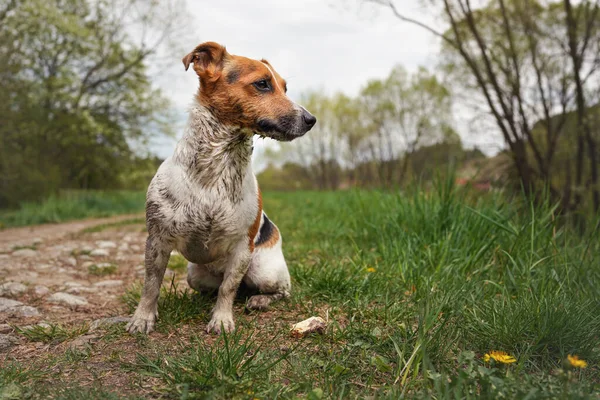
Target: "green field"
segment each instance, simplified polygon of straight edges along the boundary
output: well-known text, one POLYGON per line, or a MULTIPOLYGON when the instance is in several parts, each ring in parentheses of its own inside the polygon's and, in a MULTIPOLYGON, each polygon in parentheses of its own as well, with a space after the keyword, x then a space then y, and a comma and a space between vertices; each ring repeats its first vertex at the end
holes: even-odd
MULTIPOLYGON (((562 226, 550 207, 538 208, 506 201, 501 194, 476 195, 456 190, 449 182, 428 193, 416 190, 405 193, 362 192, 338 192, 264 193, 267 211, 283 233, 284 249, 294 282, 292 300, 277 304, 266 314, 241 315, 239 305, 236 309, 237 332, 212 340, 197 325, 206 326, 214 300, 191 292, 169 291, 162 294, 158 332, 148 338, 139 336, 128 351, 138 353, 134 361, 115 363, 115 370, 139 377, 139 382, 152 378, 152 388, 143 397, 169 398, 312 399, 415 398, 430 399, 507 398, 550 399, 599 398, 600 266, 600 241, 594 228, 582 235, 562 226), (295 340, 289 336, 290 324, 317 314, 329 321, 326 333, 295 340), (484 355, 494 350, 506 352, 517 360, 510 364, 484 361, 484 355), (566 368, 565 360, 570 353, 588 361, 586 369, 566 368)), ((14 363, 0 371, 0 384, 16 383, 25 387, 43 387, 43 370, 14 363)), ((119 398, 109 387, 71 388, 60 391, 62 398, 119 398)), ((140 287, 134 285, 123 298, 133 311, 140 287)), ((120 328, 107 333, 107 341, 126 335, 120 328)))
POLYGON ((116 215, 143 212, 145 201, 145 191, 104 191, 96 190, 92 191, 72 190, 70 191, 63 191, 59 194, 51 196, 41 203, 31 202, 22 203, 18 210, 4 211, 0 210, 0 229, 10 227, 62 222, 77 219, 100 217, 107 217, 116 215))

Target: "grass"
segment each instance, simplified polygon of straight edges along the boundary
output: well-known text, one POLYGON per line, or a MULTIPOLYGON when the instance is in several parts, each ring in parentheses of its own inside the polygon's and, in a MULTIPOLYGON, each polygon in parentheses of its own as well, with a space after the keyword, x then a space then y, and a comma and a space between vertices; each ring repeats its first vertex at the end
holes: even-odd
MULTIPOLYGON (((367 191, 326 193, 264 193, 265 208, 283 233, 284 250, 293 281, 292 299, 275 304, 271 312, 243 314, 241 300, 236 303, 236 333, 216 338, 202 333, 215 299, 172 285, 161 294, 157 332, 149 337, 111 334, 110 349, 114 353, 124 338, 130 338, 124 354, 135 354, 128 360, 113 363, 114 374, 130 375, 132 391, 143 397, 239 399, 302 398, 450 399, 505 398, 553 399, 599 398, 600 328, 600 261, 599 218, 590 218, 590 229, 583 234, 572 230, 557 216, 551 206, 533 207, 517 201, 507 202, 499 192, 473 196, 448 182, 440 182, 432 192, 409 190, 403 193, 367 191), (289 338, 290 325, 316 314, 329 320, 326 334, 297 339, 289 338), (483 356, 493 350, 505 351, 518 360, 512 364, 485 362, 483 356), (576 354, 589 363, 586 369, 566 368, 564 362, 568 354, 576 354), (140 387, 149 378, 153 384, 140 387)), ((131 312, 139 299, 140 286, 135 286, 123 297, 131 312)), ((20 388, 31 380, 19 377, 19 365, 7 371, 20 388)), ((72 355, 81 364, 87 361, 72 355)))
POLYGON ((86 228, 82 230, 82 233, 91 233, 100 232, 104 231, 108 229, 113 229, 121 227, 130 225, 134 225, 145 224, 145 218, 141 217, 137 218, 133 218, 115 222, 111 223, 101 224, 86 228))
POLYGON ((174 253, 173 255, 172 253, 168 263, 168 268, 174 271, 180 271, 178 272, 186 271, 188 262, 187 261, 182 255, 178 253, 174 253))
POLYGON ((52 196, 40 203, 23 203, 18 210, 8 211, 0 211, 0 229, 4 228, 29 225, 61 222, 78 219, 97 217, 106 217, 123 214, 143 212, 145 201, 145 193, 141 191, 86 191, 68 190, 52 196))
POLYGON ((90 275, 99 276, 105 276, 110 275, 116 273, 117 269, 117 265, 110 263, 102 263, 98 264, 93 264, 88 267, 88 272, 90 275))
POLYGON ((61 343, 67 340, 75 338, 88 332, 89 328, 87 325, 82 325, 74 327, 67 327, 56 324, 48 324, 48 326, 37 325, 27 328, 23 328, 15 327, 18 333, 33 342, 39 342, 55 344, 61 343))

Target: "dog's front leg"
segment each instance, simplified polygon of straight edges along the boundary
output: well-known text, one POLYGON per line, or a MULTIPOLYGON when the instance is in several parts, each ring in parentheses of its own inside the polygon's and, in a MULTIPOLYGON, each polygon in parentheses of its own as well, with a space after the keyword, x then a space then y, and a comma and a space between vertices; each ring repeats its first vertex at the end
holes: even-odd
POLYGON ((153 239, 149 237, 146 243, 145 262, 146 269, 144 285, 141 298, 137 308, 133 316, 126 328, 130 333, 140 332, 148 334, 154 330, 155 323, 158 316, 157 304, 164 275, 170 256, 171 248, 161 241, 153 239))
POLYGON ((243 243, 231 254, 222 284, 219 288, 217 302, 213 312, 212 318, 207 326, 207 332, 212 333, 220 334, 222 329, 229 333, 235 329, 235 324, 233 318, 233 302, 241 282, 248 269, 251 258, 251 252, 247 243, 243 243))

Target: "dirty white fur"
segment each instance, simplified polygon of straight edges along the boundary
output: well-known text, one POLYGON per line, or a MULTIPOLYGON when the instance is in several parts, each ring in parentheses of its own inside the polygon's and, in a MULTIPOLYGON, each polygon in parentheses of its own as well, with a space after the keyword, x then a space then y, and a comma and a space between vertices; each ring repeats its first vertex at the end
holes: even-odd
MULTIPOLYGON (((251 289, 259 291, 263 295, 255 295, 249 299, 247 307, 251 309, 265 309, 272 302, 289 296, 291 287, 289 272, 282 251, 282 240, 280 235, 277 241, 272 247, 258 245, 254 250, 248 270, 243 279, 244 283, 251 289)), ((222 275, 213 273, 205 266, 192 263, 188 263, 188 282, 191 287, 199 291, 212 291, 218 289, 222 282, 222 275)), ((261 221, 261 229, 264 222, 264 217, 261 221)), ((274 223, 272 228, 277 229, 274 223)), ((258 237, 262 231, 259 229, 258 237)))
POLYGON ((196 102, 192 107, 185 135, 177 145, 174 155, 163 162, 148 188, 146 207, 148 234, 145 259, 146 275, 141 300, 127 328, 129 332, 152 332, 157 318, 157 304, 160 288, 171 251, 176 248, 190 263, 188 281, 195 289, 218 288, 218 298, 207 330, 211 332, 230 331, 234 329, 232 306, 237 290, 242 280, 263 293, 250 299, 248 308, 262 308, 272 301, 289 295, 290 279, 281 249, 281 240, 271 248, 256 248, 252 254, 249 244, 248 232, 259 212, 257 183, 251 168, 252 132, 222 125, 208 109, 196 102))

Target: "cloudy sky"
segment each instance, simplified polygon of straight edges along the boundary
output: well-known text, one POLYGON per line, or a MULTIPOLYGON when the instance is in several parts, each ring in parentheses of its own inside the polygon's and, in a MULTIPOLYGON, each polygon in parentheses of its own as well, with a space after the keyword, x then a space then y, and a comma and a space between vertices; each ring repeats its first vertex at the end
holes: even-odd
MULTIPOLYGON (((435 67, 439 45, 438 41, 423 29, 400 21, 387 9, 357 0, 264 0, 244 1, 236 0, 200 1, 186 0, 192 26, 185 45, 190 51, 198 44, 205 41, 215 41, 225 45, 230 53, 255 58, 266 58, 288 82, 289 96, 297 99, 301 93, 310 90, 320 90, 329 93, 340 91, 354 96, 368 79, 385 77, 395 64, 400 64, 412 72, 420 66, 435 67)), ((178 58, 172 65, 155 77, 155 81, 172 101, 182 121, 199 83, 192 69, 185 71, 178 58)), ((466 145, 476 144, 491 152, 499 146, 489 138, 483 138, 459 126, 458 129, 466 145)), ((415 0, 396 0, 397 7, 405 13, 435 25, 415 0)), ((168 140, 155 145, 156 152, 163 157, 170 155, 176 142, 168 140)), ((256 154, 260 155, 260 146, 268 145, 268 141, 258 141, 256 154)))

